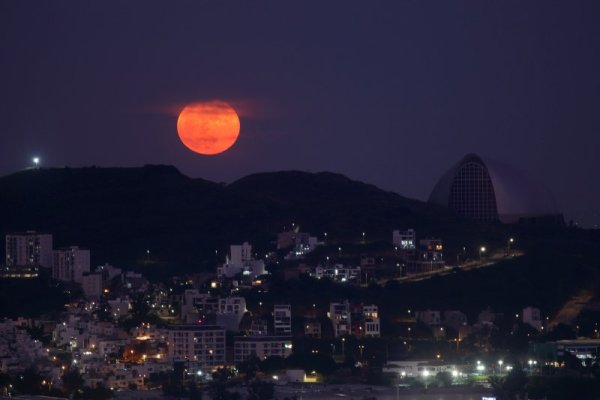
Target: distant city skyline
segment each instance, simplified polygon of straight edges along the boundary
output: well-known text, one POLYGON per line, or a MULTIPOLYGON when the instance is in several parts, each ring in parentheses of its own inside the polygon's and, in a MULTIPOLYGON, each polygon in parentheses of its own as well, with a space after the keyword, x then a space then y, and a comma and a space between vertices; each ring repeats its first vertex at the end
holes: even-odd
POLYGON ((230 182, 252 173, 284 170, 333 171, 424 202, 442 173, 469 152, 493 158, 527 172, 548 186, 566 217, 590 226, 600 223, 600 190, 595 173, 600 167, 600 122, 597 111, 600 100, 600 27, 597 23, 600 7, 596 2, 546 3, 390 2, 367 6, 361 2, 247 4, 242 2, 223 3, 101 2, 7 2, 0 5, 0 48, 4 60, 0 98, 0 176, 31 165, 33 157, 40 157, 40 166, 140 166, 146 164, 173 164, 187 176, 230 182), (241 130, 238 140, 229 151, 214 157, 192 154, 179 140, 176 127, 177 114, 188 102, 220 100, 230 103, 240 115, 241 130))

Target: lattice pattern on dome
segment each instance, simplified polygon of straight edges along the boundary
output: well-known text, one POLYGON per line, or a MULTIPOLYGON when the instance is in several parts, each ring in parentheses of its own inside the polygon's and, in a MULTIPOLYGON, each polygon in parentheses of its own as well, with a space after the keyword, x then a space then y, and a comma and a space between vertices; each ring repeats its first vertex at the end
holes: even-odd
POLYGON ((459 214, 465 217, 481 221, 494 221, 498 220, 498 214, 496 200, 493 185, 487 169, 483 163, 478 160, 468 160, 462 164, 452 183, 449 198, 449 207, 459 214))

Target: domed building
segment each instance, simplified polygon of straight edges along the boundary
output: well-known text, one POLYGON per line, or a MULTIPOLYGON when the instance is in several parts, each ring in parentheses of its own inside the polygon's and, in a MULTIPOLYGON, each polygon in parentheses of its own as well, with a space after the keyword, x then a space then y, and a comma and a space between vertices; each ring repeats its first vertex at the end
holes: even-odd
POLYGON ((524 173, 497 161, 484 158, 474 154, 469 154, 448 170, 441 178, 435 186, 428 200, 431 203, 447 207, 464 217, 479 221, 511 223, 528 222, 528 223, 543 222, 562 223, 563 219, 551 193, 544 185, 529 177, 524 173))

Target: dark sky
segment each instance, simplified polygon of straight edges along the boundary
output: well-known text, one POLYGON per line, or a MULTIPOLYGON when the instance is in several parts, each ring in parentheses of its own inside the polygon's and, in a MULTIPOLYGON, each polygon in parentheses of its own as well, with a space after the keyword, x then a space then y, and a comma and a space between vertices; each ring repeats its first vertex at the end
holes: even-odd
POLYGON ((36 1, 0 1, 0 174, 6 174, 28 165, 33 155, 40 155, 45 166, 137 166, 150 163, 173 164, 189 176, 229 182, 254 172, 294 169, 313 171, 331 170, 414 198, 425 199, 443 171, 471 151, 511 164, 544 181, 567 215, 598 223, 600 204, 600 2, 554 1, 297 1, 208 1, 36 1), (180 143, 176 130, 176 110, 187 102, 214 99, 229 101, 241 112, 241 134, 233 149, 219 156, 195 155, 180 143))

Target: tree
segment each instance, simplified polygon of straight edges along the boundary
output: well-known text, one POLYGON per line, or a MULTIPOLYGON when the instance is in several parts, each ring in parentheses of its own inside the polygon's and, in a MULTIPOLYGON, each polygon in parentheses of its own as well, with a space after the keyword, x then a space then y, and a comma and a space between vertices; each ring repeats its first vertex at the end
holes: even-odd
POLYGON ((443 372, 438 372, 436 375, 436 380, 439 386, 442 387, 448 387, 452 385, 452 377, 450 373, 445 371, 441 371, 443 372))
POLYGON ((271 382, 266 382, 256 379, 248 385, 248 400, 268 400, 273 399, 274 393, 274 384, 271 382))
POLYGON ((227 389, 227 382, 232 375, 231 370, 224 368, 220 368, 212 374, 213 380, 209 388, 209 392, 211 399, 216 400, 232 400, 240 398, 239 393, 235 392, 229 392, 227 389))
POLYGON ((237 364, 240 373, 244 374, 246 382, 252 380, 256 375, 256 373, 259 369, 260 360, 258 358, 255 354, 252 354, 247 360, 237 364))
POLYGON ((527 376, 518 363, 509 374, 504 379, 495 377, 490 378, 490 382, 494 390, 495 395, 497 396, 499 400, 513 400, 522 397, 526 393, 527 376))
POLYGON ((41 386, 42 378, 33 368, 28 368, 20 374, 16 376, 13 383, 16 390, 21 393, 28 394, 37 394, 41 393, 41 386))
POLYGON ((260 370, 266 373, 270 373, 272 372, 281 370, 285 368, 285 359, 279 356, 272 356, 267 358, 260 363, 260 370))
POLYGON ((76 396, 73 397, 87 400, 105 400, 110 399, 113 395, 112 391, 101 384, 98 384, 96 388, 84 387, 80 392, 78 391, 76 396))
POLYGON ((74 395, 76 391, 81 390, 84 385, 84 381, 81 375, 77 369, 71 369, 66 372, 62 375, 63 387, 64 390, 67 395, 74 395))

